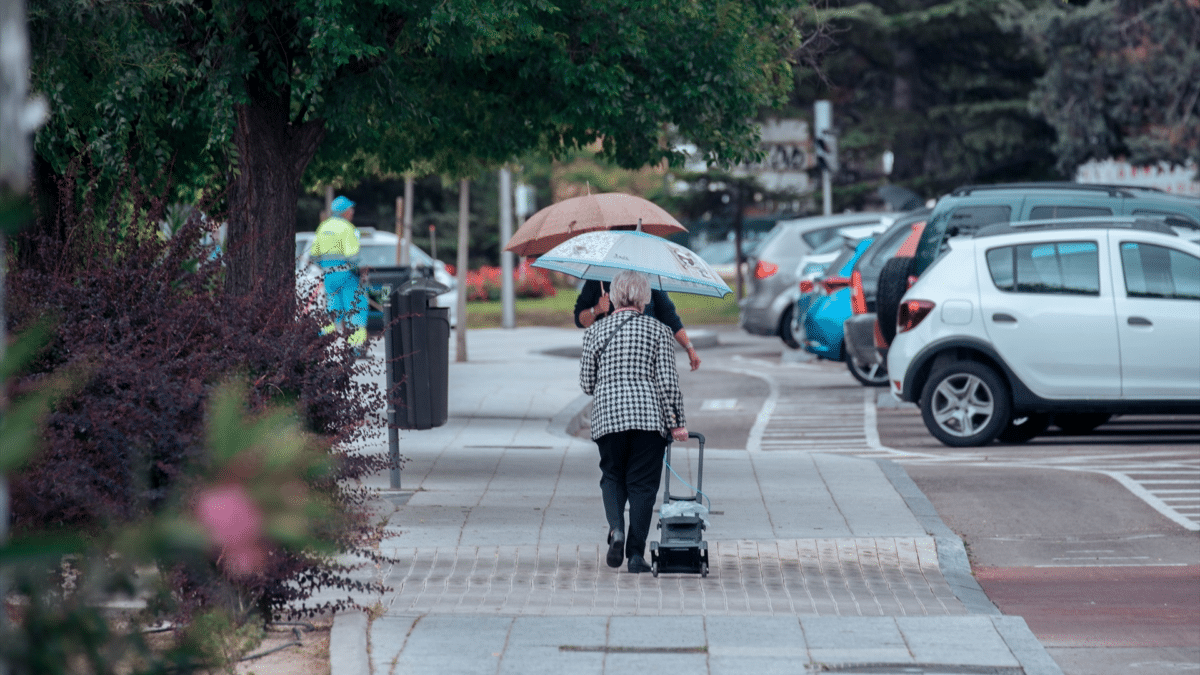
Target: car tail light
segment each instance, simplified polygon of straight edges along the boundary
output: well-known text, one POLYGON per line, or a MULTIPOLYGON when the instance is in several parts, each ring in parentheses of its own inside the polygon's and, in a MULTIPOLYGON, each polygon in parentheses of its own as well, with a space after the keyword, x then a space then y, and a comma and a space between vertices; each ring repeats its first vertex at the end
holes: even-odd
POLYGON ((898 309, 897 320, 897 331, 900 333, 906 332, 916 327, 935 307, 935 303, 925 300, 909 300, 901 303, 898 309))
POLYGON ((799 282, 799 289, 801 293, 807 294, 812 292, 814 288, 813 281, 805 279, 799 282))
POLYGON ((757 279, 763 279, 772 276, 778 271, 779 266, 776 264, 759 260, 756 264, 754 272, 754 277, 757 279))
POLYGON ((826 278, 820 283, 824 289, 826 294, 831 294, 838 290, 848 287, 850 284, 850 279, 838 276, 831 276, 826 278))
POLYGON ((865 299, 865 295, 862 284, 862 279, 860 271, 856 270, 852 273, 850 281, 851 293, 851 306, 853 314, 864 314, 867 310, 865 299))

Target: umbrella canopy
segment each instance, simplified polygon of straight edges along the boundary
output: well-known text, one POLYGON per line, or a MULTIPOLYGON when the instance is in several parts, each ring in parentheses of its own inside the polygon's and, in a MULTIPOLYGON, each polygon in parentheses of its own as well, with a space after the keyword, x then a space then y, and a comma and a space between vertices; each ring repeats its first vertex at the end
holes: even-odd
POLYGON ((529 218, 510 239, 505 249, 523 256, 540 255, 578 234, 624 227, 635 228, 640 220, 642 231, 662 236, 688 231, 678 221, 662 208, 644 198, 622 193, 606 193, 569 198, 542 209, 529 218))
POLYGON ((716 272, 696 254, 687 248, 653 235, 632 231, 602 231, 581 234, 555 247, 537 259, 533 266, 565 273, 579 278, 609 281, 621 270, 634 270, 646 273, 650 277, 651 287, 668 292, 680 292, 717 297, 722 297, 732 291, 716 272))

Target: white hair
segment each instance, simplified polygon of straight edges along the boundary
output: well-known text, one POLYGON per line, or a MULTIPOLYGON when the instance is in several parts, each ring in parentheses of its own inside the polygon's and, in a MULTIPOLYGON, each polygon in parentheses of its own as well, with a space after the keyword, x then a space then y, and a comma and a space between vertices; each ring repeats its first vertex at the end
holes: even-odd
POLYGON ((616 275, 611 282, 609 294, 615 308, 633 307, 642 310, 650 301, 650 285, 648 276, 644 273, 630 270, 623 270, 616 275))

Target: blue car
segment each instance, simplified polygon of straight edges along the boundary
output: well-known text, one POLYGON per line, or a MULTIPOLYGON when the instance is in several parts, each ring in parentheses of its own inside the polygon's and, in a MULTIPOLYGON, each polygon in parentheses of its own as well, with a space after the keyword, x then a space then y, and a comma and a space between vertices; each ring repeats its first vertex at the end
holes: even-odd
POLYGON ((797 305, 798 313, 806 296, 810 297, 803 321, 804 332, 803 349, 822 358, 834 361, 845 361, 843 345, 844 338, 843 324, 852 314, 851 301, 850 276, 856 263, 874 239, 870 237, 861 240, 852 247, 847 247, 841 256, 829 265, 827 274, 814 282, 812 291, 801 298, 797 305))

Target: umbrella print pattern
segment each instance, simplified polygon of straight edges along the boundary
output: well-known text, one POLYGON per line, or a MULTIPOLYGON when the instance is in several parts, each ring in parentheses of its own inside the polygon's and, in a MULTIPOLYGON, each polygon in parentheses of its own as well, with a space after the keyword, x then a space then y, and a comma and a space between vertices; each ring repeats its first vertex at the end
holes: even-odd
POLYGON ((621 270, 639 271, 649 275, 652 288, 671 292, 681 292, 720 297, 732 292, 724 281, 700 258, 687 248, 653 235, 631 231, 602 231, 582 234, 559 245, 538 259, 533 266, 561 272, 580 278, 610 281, 621 270))

